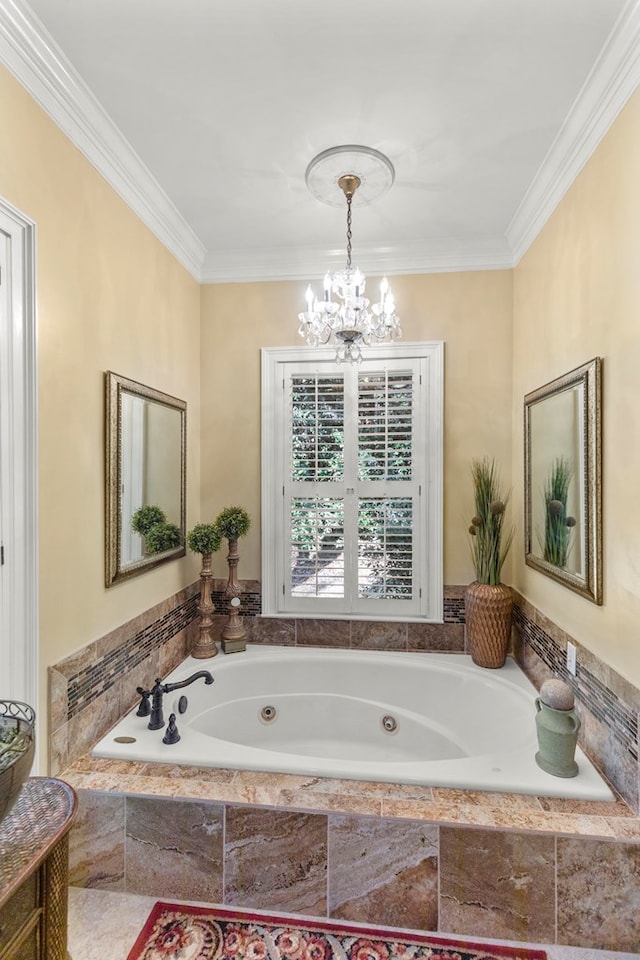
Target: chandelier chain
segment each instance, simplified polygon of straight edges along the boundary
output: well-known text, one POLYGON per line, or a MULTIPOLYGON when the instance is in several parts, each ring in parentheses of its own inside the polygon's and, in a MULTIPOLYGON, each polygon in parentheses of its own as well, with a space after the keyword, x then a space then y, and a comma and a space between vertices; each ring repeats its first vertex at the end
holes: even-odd
POLYGON ((352 238, 352 231, 351 227, 352 221, 351 207, 352 203, 352 195, 347 194, 347 231, 346 235, 347 241, 347 260, 346 267, 347 271, 351 271, 351 260, 352 238))

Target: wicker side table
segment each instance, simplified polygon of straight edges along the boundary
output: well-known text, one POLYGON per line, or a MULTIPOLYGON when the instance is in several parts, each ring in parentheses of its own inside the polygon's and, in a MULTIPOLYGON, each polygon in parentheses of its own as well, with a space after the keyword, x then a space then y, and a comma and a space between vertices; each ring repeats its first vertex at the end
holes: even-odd
POLYGON ((0 823, 0 960, 65 960, 67 953, 68 855, 68 833, 75 815, 77 802, 73 789, 62 781, 44 777, 34 777, 26 781, 12 810, 0 823))

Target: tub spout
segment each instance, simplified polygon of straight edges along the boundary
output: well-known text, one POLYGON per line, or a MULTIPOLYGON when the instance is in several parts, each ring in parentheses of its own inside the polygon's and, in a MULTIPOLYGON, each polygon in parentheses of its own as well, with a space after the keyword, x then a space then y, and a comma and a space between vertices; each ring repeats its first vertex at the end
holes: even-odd
POLYGON ((206 670, 200 670, 191 675, 189 678, 179 682, 164 684, 164 692, 168 693, 187 686, 198 679, 203 678, 206 685, 211 685, 214 681, 214 679, 210 672, 206 670))
MULTIPOLYGON (((203 678, 206 685, 212 684, 215 680, 208 670, 200 670, 183 681, 172 683, 162 683, 161 678, 156 678, 153 688, 149 691, 145 691, 141 688, 137 688, 137 692, 142 696, 143 702, 150 696, 152 700, 148 728, 152 730, 160 729, 164 726, 163 707, 163 694, 186 687, 198 679, 203 678)), ((146 715, 139 712, 138 715, 146 715)))

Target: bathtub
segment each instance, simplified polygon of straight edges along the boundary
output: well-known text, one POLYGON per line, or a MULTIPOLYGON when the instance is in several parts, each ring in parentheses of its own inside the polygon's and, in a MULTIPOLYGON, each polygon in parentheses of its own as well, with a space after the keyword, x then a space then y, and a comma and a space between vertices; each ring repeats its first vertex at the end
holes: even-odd
MULTIPOLYGON (((339 778, 613 801, 610 789, 581 750, 577 755, 579 774, 571 779, 556 778, 540 769, 534 759, 537 748, 535 725, 535 689, 511 658, 499 671, 476 667, 469 656, 458 654, 421 654, 249 645, 245 652, 205 660, 187 659, 165 679, 169 682, 185 679, 198 670, 209 669, 216 681, 209 686, 201 679, 164 697, 164 719, 174 712, 181 740, 169 746, 162 742, 164 730, 148 730, 148 719, 130 712, 92 749, 93 756, 122 759, 339 778)), ((153 678, 140 676, 137 683, 149 689, 153 678)))

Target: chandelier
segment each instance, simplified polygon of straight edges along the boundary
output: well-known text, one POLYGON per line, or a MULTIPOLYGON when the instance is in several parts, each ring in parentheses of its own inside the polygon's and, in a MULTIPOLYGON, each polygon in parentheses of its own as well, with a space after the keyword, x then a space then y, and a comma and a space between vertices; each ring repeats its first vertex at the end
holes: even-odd
POLYGON ((299 333, 309 345, 318 346, 331 343, 336 345, 336 361, 356 363, 362 360, 362 345, 368 345, 375 341, 398 340, 401 335, 400 321, 395 312, 395 301, 386 277, 380 282, 380 300, 372 304, 365 296, 366 278, 358 269, 352 266, 352 201, 357 189, 362 188, 366 194, 365 203, 387 189, 393 181, 394 171, 388 158, 371 148, 352 146, 341 146, 325 151, 312 160, 307 169, 306 179, 309 189, 320 199, 335 205, 335 200, 326 192, 329 187, 333 189, 333 196, 340 196, 335 187, 339 188, 346 200, 346 269, 333 273, 327 272, 324 278, 322 299, 317 299, 310 285, 306 292, 306 310, 299 314, 299 333), (336 171, 344 170, 345 162, 360 164, 359 172, 340 173, 336 179, 336 171))

